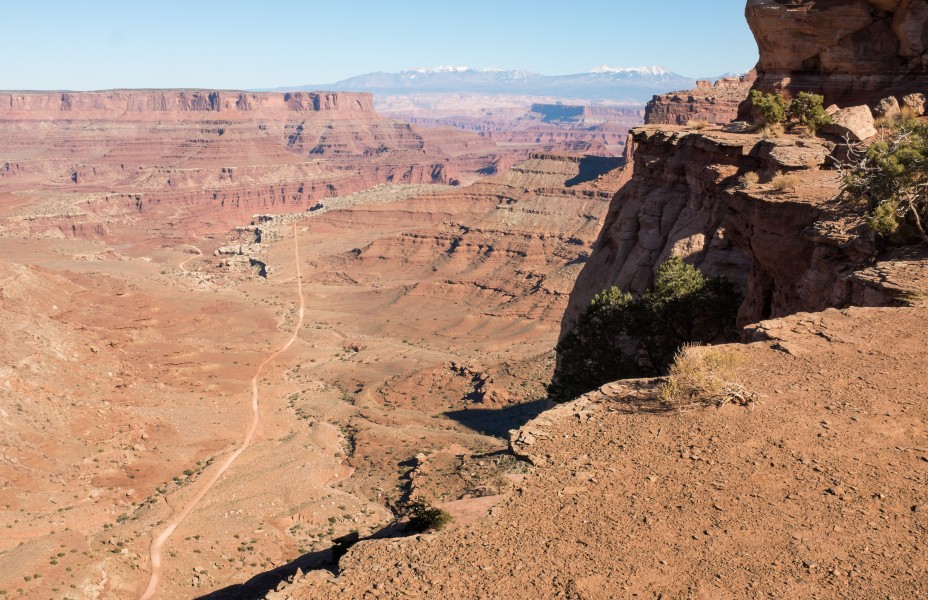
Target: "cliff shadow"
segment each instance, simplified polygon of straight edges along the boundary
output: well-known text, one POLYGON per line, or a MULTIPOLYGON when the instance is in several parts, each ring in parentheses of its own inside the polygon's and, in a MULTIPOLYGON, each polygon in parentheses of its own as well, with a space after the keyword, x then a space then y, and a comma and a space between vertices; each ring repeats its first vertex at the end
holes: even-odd
POLYGON ((257 600, 263 598, 269 593, 275 590, 282 582, 289 582, 306 571, 324 569, 335 572, 337 568, 337 561, 339 557, 334 546, 328 549, 305 554, 287 564, 269 571, 259 573, 244 583, 231 585, 199 597, 195 600, 257 600))
POLYGON ((513 429, 517 429, 552 406, 547 398, 530 402, 512 405, 500 408, 467 408, 443 413, 445 416, 476 432, 486 435, 503 439, 508 439, 508 432, 513 429))
POLYGON ((337 576, 339 560, 353 545, 361 541, 406 537, 415 533, 410 531, 404 521, 392 521, 376 532, 368 536, 362 537, 355 532, 332 540, 335 544, 327 549, 305 554, 285 565, 256 575, 244 583, 231 585, 196 598, 195 600, 261 600, 279 587, 281 583, 292 583, 310 571, 326 570, 337 576))
POLYGON ((625 163, 623 157, 606 157, 600 156, 586 155, 580 160, 579 167, 579 173, 574 177, 564 182, 567 187, 575 186, 582 183, 594 180, 602 175, 620 167, 625 163))

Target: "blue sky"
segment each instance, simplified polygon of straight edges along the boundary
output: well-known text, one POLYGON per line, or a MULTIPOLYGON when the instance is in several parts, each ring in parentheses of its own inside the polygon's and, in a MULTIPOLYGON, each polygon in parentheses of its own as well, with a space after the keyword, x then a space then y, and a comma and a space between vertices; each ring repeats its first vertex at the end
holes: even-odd
POLYGON ((5 4, 0 22, 0 89, 78 89, 188 87, 241 89, 331 82, 367 72, 445 65, 526 69, 550 75, 584 72, 600 64, 623 67, 659 64, 689 77, 746 71, 756 63, 757 49, 743 16, 745 0, 599 0, 575 1, 473 0, 466 2, 410 0, 377 1, 301 0, 222 1, 204 0, 141 2, 134 0, 95 1, 19 0, 5 4))

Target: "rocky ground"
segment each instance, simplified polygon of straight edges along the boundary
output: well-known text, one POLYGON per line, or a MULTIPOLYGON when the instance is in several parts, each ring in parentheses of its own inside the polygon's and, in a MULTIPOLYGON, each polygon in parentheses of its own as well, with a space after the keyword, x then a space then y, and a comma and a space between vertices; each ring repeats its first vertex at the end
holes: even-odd
POLYGON ((753 334, 762 341, 733 348, 745 360, 731 377, 757 394, 757 402, 742 405, 667 407, 654 399, 654 381, 615 383, 536 418, 514 435, 513 449, 536 466, 477 523, 455 525, 439 533, 395 540, 359 542, 340 560, 338 576, 322 570, 309 573, 268 598, 481 597, 506 598, 543 597, 584 598, 641 597, 735 598, 744 597, 912 598, 925 596, 928 459, 923 353, 925 308, 831 310, 761 323, 753 334))

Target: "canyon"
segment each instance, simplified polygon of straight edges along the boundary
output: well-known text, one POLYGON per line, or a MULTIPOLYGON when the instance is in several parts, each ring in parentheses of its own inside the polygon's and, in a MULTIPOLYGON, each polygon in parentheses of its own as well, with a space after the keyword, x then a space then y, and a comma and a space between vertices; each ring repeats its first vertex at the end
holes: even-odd
POLYGON ((507 155, 473 133, 421 130, 377 115, 367 94, 259 94, 127 91, 78 94, 10 94, 0 126, 4 149, 0 225, 2 312, 11 325, 2 334, 3 363, 0 516, 6 526, 0 553, 0 588, 11 597, 142 597, 155 556, 162 569, 149 590, 155 597, 184 598, 237 584, 303 554, 309 562, 327 560, 331 540, 352 531, 377 531, 415 490, 410 459, 431 452, 445 472, 442 498, 466 506, 508 488, 505 430, 541 409, 559 322, 571 289, 619 181, 620 158, 538 152, 507 155), (489 178, 481 170, 508 160, 516 164, 489 178), (452 171, 471 185, 445 179, 452 171))
POLYGON ((867 118, 886 95, 925 94, 922 1, 747 0, 746 15, 762 53, 755 72, 655 97, 646 107, 539 102, 481 109, 390 101, 387 110, 366 92, 175 90, 0 93, 0 369, 0 593, 9 598, 470 598, 751 597, 906 598, 927 595, 928 447, 925 363, 928 257, 924 244, 893 244, 874 233, 860 207, 843 199, 840 165, 849 148, 842 136, 798 130, 776 133, 728 123, 749 116, 748 91, 814 92, 867 118), (671 257, 734 282, 743 295, 738 315, 741 342, 683 349, 678 362, 713 366, 731 394, 675 404, 664 395, 666 378, 618 380, 555 407, 545 392, 557 359, 554 349, 595 295, 612 285, 637 295, 652 287, 658 266, 671 257), (439 531, 411 532, 406 510, 416 502, 445 511, 451 522, 439 531))

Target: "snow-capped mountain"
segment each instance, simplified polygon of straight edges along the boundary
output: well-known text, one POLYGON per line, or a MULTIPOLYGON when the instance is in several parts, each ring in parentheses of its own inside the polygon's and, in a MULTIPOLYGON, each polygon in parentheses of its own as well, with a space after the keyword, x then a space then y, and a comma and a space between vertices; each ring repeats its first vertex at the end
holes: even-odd
POLYGON ((601 65, 587 72, 567 75, 549 76, 525 70, 508 70, 496 68, 477 69, 464 66, 442 66, 431 68, 416 68, 394 73, 378 72, 361 75, 330 84, 318 85, 306 85, 277 89, 283 91, 327 89, 346 91, 369 91, 378 96, 429 94, 468 94, 537 96, 620 102, 632 104, 644 104, 654 95, 671 91, 691 88, 696 84, 693 79, 672 72, 659 66, 623 68, 601 65))
POLYGON ((658 65, 641 67, 629 68, 613 67, 606 65, 601 65, 590 70, 590 74, 613 74, 649 76, 654 77, 675 76, 675 74, 665 68, 658 65))

